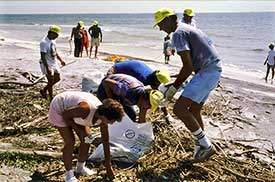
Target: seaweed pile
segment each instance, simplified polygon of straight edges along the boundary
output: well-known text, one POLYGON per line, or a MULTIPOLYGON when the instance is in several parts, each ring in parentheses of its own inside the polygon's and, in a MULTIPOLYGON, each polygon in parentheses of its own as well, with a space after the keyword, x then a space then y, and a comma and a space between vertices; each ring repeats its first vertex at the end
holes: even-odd
MULTIPOLYGON (((190 160, 192 156, 194 144, 190 133, 184 126, 173 123, 167 123, 163 120, 162 113, 155 112, 155 114, 148 116, 148 120, 152 121, 155 138, 154 142, 150 151, 140 158, 137 163, 127 168, 123 168, 114 164, 116 178, 112 181, 146 181, 150 182, 159 181, 275 181, 275 168, 274 164, 266 163, 255 157, 252 153, 256 149, 233 141, 227 141, 223 139, 215 139, 214 143, 219 153, 204 163, 191 164, 190 160), (241 152, 235 153, 233 149, 236 149, 241 152)), ((56 129, 52 128, 47 122, 47 114, 49 102, 42 99, 39 94, 39 88, 36 86, 29 88, 7 85, 1 85, 0 90, 0 121, 1 125, 0 134, 0 161, 1 167, 8 166, 25 169, 33 173, 31 178, 40 181, 63 181, 64 174, 64 170, 60 154, 61 154, 62 141, 58 134, 56 129), (10 144, 5 146, 2 144, 10 144)), ((225 117, 220 110, 224 110, 231 115, 233 121, 233 116, 237 117, 235 110, 229 107, 224 107, 224 98, 218 97, 216 100, 207 104, 203 112, 205 116, 218 117, 220 121, 225 117)), ((105 171, 100 169, 96 164, 89 164, 96 170, 98 170, 98 174, 90 177, 79 177, 80 181, 106 181, 106 176, 105 171)), ((94 132, 99 132, 96 128, 94 132)), ((171 110, 171 104, 168 109, 171 110)))

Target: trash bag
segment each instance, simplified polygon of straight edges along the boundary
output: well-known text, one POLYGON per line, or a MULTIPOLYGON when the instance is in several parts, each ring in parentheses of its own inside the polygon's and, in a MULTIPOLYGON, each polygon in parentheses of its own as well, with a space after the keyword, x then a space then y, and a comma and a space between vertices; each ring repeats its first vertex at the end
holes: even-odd
MULTIPOLYGON (((143 123, 142 124, 134 123, 126 114, 120 122, 116 122, 108 127, 109 133, 110 151, 112 160, 121 162, 130 163, 134 163, 145 153, 149 150, 152 144, 154 138, 152 126, 151 122, 143 123)), ((88 161, 93 161, 98 162, 104 160, 104 155, 103 144, 100 144, 93 153, 89 156, 88 161)))
POLYGON ((101 82, 101 81, 104 77, 104 74, 101 72, 95 72, 92 74, 85 74, 82 79, 82 91, 86 92, 90 92, 95 93, 97 91, 98 87, 101 82))

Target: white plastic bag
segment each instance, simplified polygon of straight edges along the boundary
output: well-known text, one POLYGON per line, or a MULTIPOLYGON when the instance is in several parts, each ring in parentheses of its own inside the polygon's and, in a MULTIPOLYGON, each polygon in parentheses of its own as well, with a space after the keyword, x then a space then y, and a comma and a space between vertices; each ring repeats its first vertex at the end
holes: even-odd
POLYGON ((99 85, 104 77, 104 74, 101 72, 93 72, 95 73, 86 74, 83 76, 82 81, 82 91, 87 92, 96 92, 98 88, 99 85))
MULTIPOLYGON (((140 124, 132 122, 132 121, 126 114, 120 122, 116 122, 108 127, 108 131, 109 130, 110 152, 113 160, 129 163, 133 163, 137 161, 142 155, 150 149, 152 142, 154 138, 152 126, 150 122, 140 124)), ((104 160, 104 153, 103 146, 101 143, 89 157, 88 160, 93 161, 99 161, 104 160)))

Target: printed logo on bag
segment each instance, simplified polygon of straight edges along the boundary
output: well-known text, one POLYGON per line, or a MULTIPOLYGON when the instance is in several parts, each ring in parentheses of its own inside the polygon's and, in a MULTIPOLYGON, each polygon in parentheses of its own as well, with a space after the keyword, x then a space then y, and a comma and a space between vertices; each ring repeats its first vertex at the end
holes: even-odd
POLYGON ((131 139, 135 137, 135 131, 131 129, 127 129, 125 133, 126 138, 131 139))

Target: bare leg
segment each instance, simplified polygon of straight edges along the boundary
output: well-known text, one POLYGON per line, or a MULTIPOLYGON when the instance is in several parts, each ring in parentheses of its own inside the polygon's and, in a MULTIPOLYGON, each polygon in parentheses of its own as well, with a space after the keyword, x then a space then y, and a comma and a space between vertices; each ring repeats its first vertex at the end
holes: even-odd
POLYGON ((267 63, 267 70, 265 80, 266 82, 269 74, 270 68, 270 67, 267 63))
POLYGON ((196 118, 190 111, 189 109, 194 102, 191 100, 187 98, 181 96, 176 102, 173 110, 175 115, 184 122, 184 123, 188 129, 192 132, 193 132, 199 129, 200 127, 200 125, 196 118))
POLYGON ((98 46, 96 46, 95 51, 95 58, 97 58, 98 46))
POLYGON ((78 162, 85 162, 87 160, 88 154, 89 149, 90 145, 85 143, 85 142, 84 138, 90 134, 90 128, 88 127, 83 126, 79 125, 77 125, 78 128, 80 132, 77 132, 78 137, 80 141, 79 153, 78 158, 78 162))
POLYGON ((66 171, 68 171, 72 169, 73 151, 75 142, 75 138, 71 127, 58 127, 58 130, 60 134, 63 139, 64 143, 63 154, 63 158, 66 171))
POLYGON ((189 110, 196 119, 202 129, 203 130, 204 130, 204 126, 201 115, 201 110, 203 106, 204 103, 200 104, 198 104, 194 102, 193 102, 189 110))
POLYGON ((91 58, 93 46, 91 46, 90 49, 90 56, 91 58))

